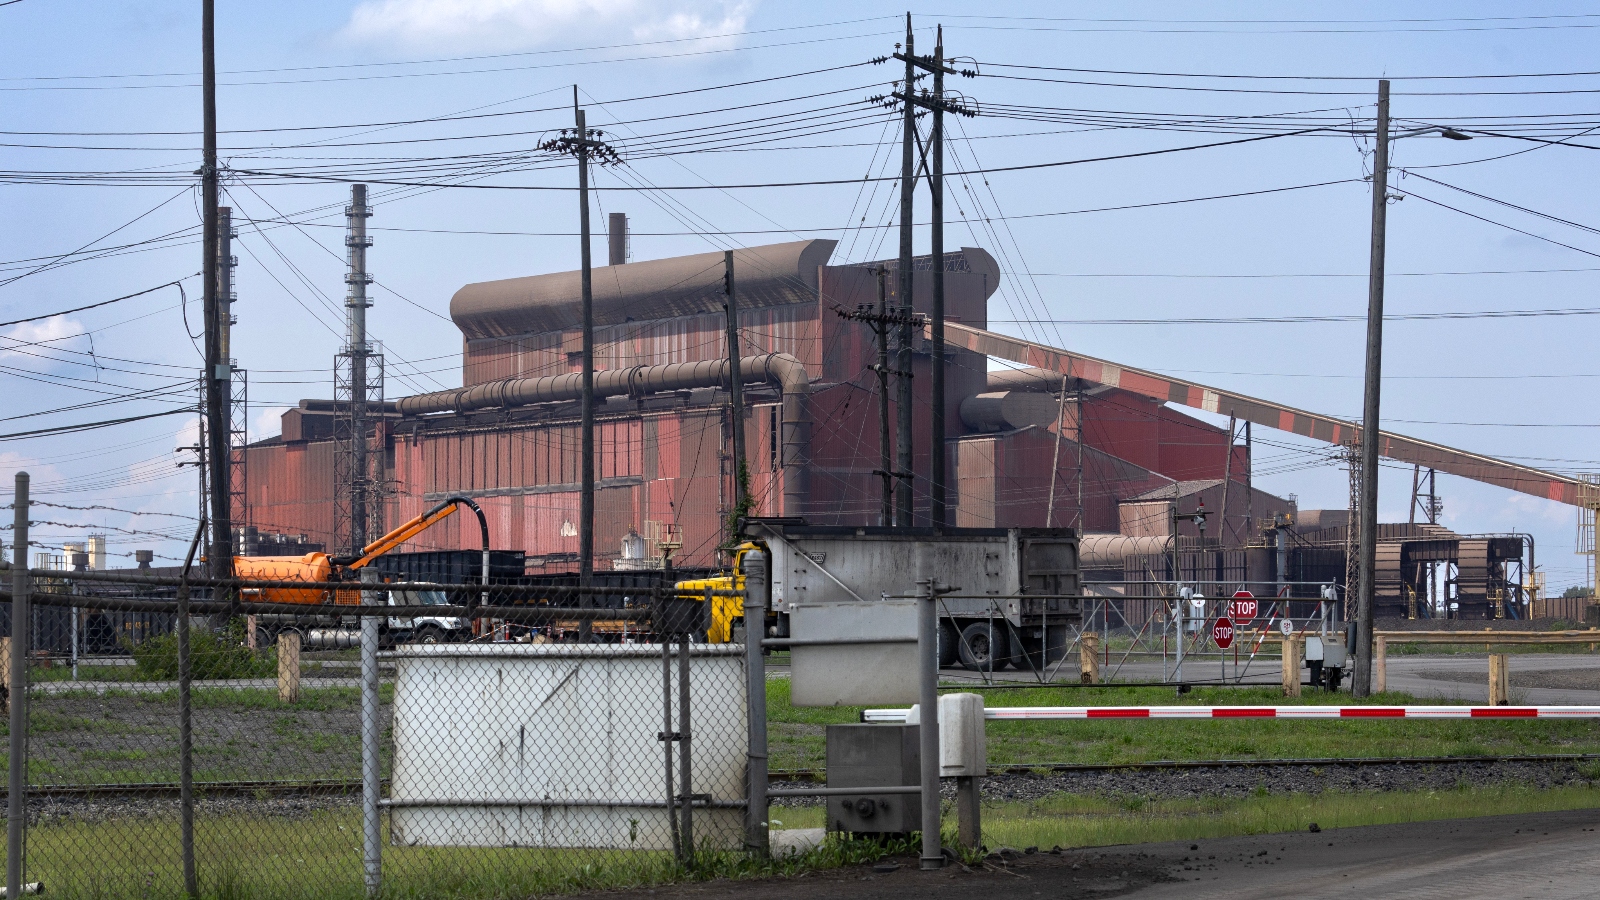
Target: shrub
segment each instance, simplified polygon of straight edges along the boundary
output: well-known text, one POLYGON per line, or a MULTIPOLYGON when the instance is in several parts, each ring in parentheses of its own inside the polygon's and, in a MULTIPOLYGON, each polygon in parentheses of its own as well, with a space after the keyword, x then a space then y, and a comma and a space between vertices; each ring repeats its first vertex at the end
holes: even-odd
MULTIPOLYGON (((191 677, 201 680, 274 677, 277 667, 275 650, 260 651, 252 650, 244 645, 242 622, 236 622, 219 631, 192 628, 190 639, 191 677)), ((150 638, 132 647, 136 671, 141 678, 153 680, 169 680, 178 678, 178 640, 175 632, 150 638)))

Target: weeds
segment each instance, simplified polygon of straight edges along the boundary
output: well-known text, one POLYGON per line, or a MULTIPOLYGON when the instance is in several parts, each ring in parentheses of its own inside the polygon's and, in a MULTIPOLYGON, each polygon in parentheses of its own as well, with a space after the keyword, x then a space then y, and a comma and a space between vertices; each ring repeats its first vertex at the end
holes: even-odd
MULTIPOLYGON (((276 650, 256 651, 245 646, 242 621, 235 621, 222 631, 196 630, 190 636, 191 675, 195 680, 207 680, 273 677, 277 670, 276 650)), ((145 680, 173 680, 179 675, 178 639, 176 634, 165 634, 149 638, 129 648, 135 662, 136 677, 145 680)))

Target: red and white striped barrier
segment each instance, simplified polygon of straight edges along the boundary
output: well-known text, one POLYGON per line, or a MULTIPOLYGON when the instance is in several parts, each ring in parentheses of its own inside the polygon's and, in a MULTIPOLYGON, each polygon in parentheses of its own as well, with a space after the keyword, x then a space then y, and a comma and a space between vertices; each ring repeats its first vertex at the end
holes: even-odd
MULTIPOLYGON (((986 707, 983 714, 986 720, 1167 719, 1241 719, 1264 718, 1291 719, 1576 719, 1600 718, 1600 706, 1246 706, 1224 707, 1182 706, 1154 706, 1150 707, 986 707)), ((904 723, 909 709, 869 709, 863 711, 862 721, 870 723, 904 723)))

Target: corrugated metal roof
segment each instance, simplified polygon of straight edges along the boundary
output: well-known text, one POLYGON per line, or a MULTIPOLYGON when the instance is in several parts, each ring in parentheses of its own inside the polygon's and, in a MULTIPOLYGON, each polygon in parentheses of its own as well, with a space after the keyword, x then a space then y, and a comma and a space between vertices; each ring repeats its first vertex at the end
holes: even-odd
POLYGON ((1210 489, 1222 483, 1222 479, 1180 481, 1145 492, 1130 498, 1122 502, 1136 502, 1179 499, 1210 489))

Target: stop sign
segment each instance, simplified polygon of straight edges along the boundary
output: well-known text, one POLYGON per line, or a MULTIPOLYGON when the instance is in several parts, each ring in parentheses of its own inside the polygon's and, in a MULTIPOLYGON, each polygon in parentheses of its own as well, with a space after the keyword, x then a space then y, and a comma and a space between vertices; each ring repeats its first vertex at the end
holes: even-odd
POLYGON ((1240 590, 1235 593, 1229 607, 1229 615, 1235 619, 1245 622, 1252 620, 1258 614, 1258 603, 1251 592, 1246 590, 1240 590))
POLYGON ((1227 616, 1217 618, 1212 629, 1212 636, 1215 643, 1220 649, 1227 649, 1231 646, 1234 636, 1234 627, 1232 622, 1227 616))

